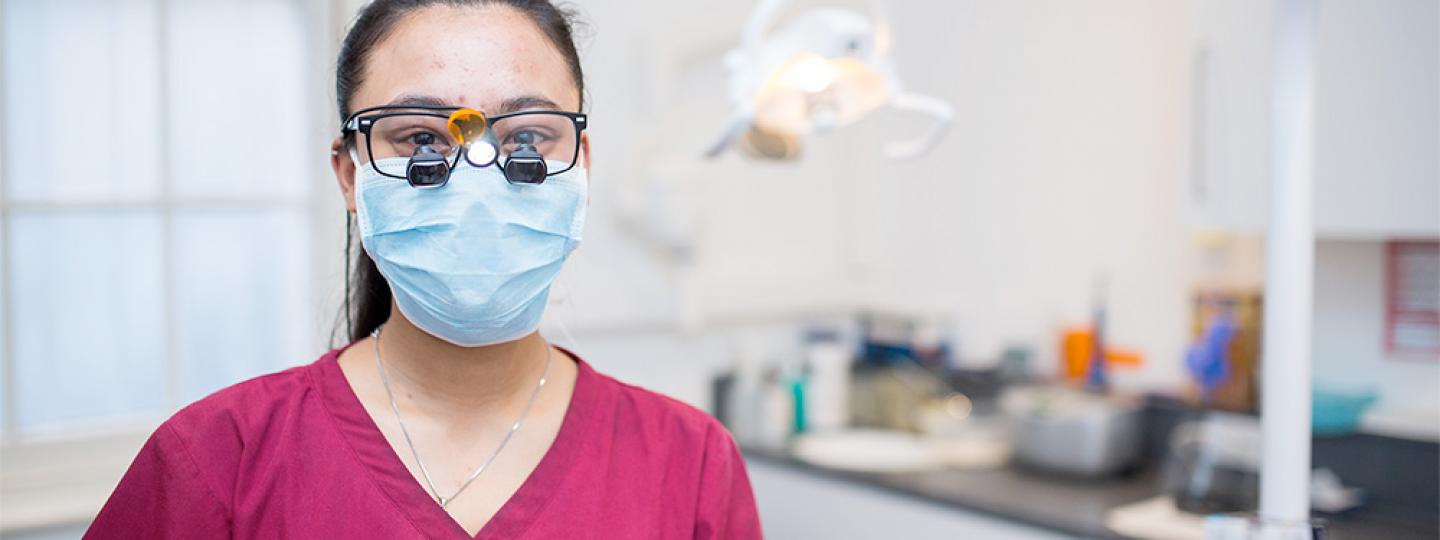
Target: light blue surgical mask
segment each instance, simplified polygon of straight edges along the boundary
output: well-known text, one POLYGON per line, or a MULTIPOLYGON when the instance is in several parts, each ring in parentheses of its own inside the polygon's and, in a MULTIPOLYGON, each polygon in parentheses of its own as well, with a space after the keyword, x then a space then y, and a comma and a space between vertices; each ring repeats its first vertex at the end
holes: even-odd
MULTIPOLYGON (((389 284, 399 310, 417 327, 450 343, 463 346, 479 346, 516 340, 536 330, 547 303, 550 287, 567 257, 580 243, 587 201, 587 171, 579 164, 564 173, 546 178, 542 184, 510 184, 498 166, 477 168, 461 162, 443 187, 417 190, 404 179, 383 176, 370 166, 357 166, 356 209, 362 244, 389 284)), ((382 168, 389 161, 405 162, 408 157, 381 159, 382 168)), ((551 170, 563 169, 565 164, 550 163, 551 170)))

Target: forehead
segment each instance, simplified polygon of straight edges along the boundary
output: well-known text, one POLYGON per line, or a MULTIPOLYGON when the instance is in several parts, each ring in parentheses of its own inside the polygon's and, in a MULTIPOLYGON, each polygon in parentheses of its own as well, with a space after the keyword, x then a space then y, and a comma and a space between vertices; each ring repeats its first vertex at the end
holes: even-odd
POLYGON ((491 114, 500 113, 501 104, 529 97, 546 99, 565 110, 578 110, 579 97, 566 60, 528 16, 508 6, 491 5, 476 7, 431 6, 404 16, 369 53, 362 82, 351 101, 351 110, 387 104, 400 98, 420 96, 434 97, 447 104, 475 108, 491 114))

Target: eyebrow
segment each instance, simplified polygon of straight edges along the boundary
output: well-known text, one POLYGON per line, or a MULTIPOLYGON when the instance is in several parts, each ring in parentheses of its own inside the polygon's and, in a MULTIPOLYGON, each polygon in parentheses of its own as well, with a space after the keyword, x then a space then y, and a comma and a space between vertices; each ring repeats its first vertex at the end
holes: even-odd
POLYGON ((440 107, 451 106, 442 99, 434 96, 415 94, 404 94, 385 104, 388 106, 427 106, 440 107))
MULTIPOLYGON (((525 95, 507 99, 500 104, 496 110, 487 112, 494 115, 504 114, 521 110, 540 109, 560 110, 559 105, 544 96, 536 95, 525 95)), ((387 106, 419 106, 450 107, 457 106, 438 97, 420 94, 404 94, 389 102, 387 106)))
POLYGON ((501 103, 497 110, 491 114, 502 114, 529 109, 542 109, 559 110, 560 108, 556 103, 549 99, 542 96, 534 95, 527 95, 508 99, 501 103))

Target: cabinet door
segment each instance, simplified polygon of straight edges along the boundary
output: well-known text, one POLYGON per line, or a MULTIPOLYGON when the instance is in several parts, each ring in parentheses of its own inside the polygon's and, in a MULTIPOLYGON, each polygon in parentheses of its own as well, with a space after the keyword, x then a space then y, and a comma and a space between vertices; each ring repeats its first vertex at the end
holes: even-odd
POLYGON ((1274 2, 1261 0, 1196 0, 1191 3, 1191 142, 1187 194, 1190 223, 1197 228, 1256 233, 1264 231, 1269 173, 1272 25, 1274 2))
POLYGON ((1323 0, 1318 11, 1315 77, 1316 136, 1315 191, 1317 234, 1325 238, 1440 237, 1440 0, 1323 0))

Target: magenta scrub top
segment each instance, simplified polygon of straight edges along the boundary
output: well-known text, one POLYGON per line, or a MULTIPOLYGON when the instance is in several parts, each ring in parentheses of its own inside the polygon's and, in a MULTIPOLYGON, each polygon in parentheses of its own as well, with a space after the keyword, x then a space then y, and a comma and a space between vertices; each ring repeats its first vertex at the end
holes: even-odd
MULTIPOLYGON (((470 537, 410 474, 363 407, 339 368, 337 348, 310 364, 255 378, 219 391, 183 409, 161 425, 147 441, 84 538, 146 538, 457 539, 470 537)), ((756 508, 742 458, 727 430, 710 416, 679 401, 612 379, 577 358, 578 374, 570 403, 552 446, 522 485, 475 537, 485 539, 761 538, 756 508)))

